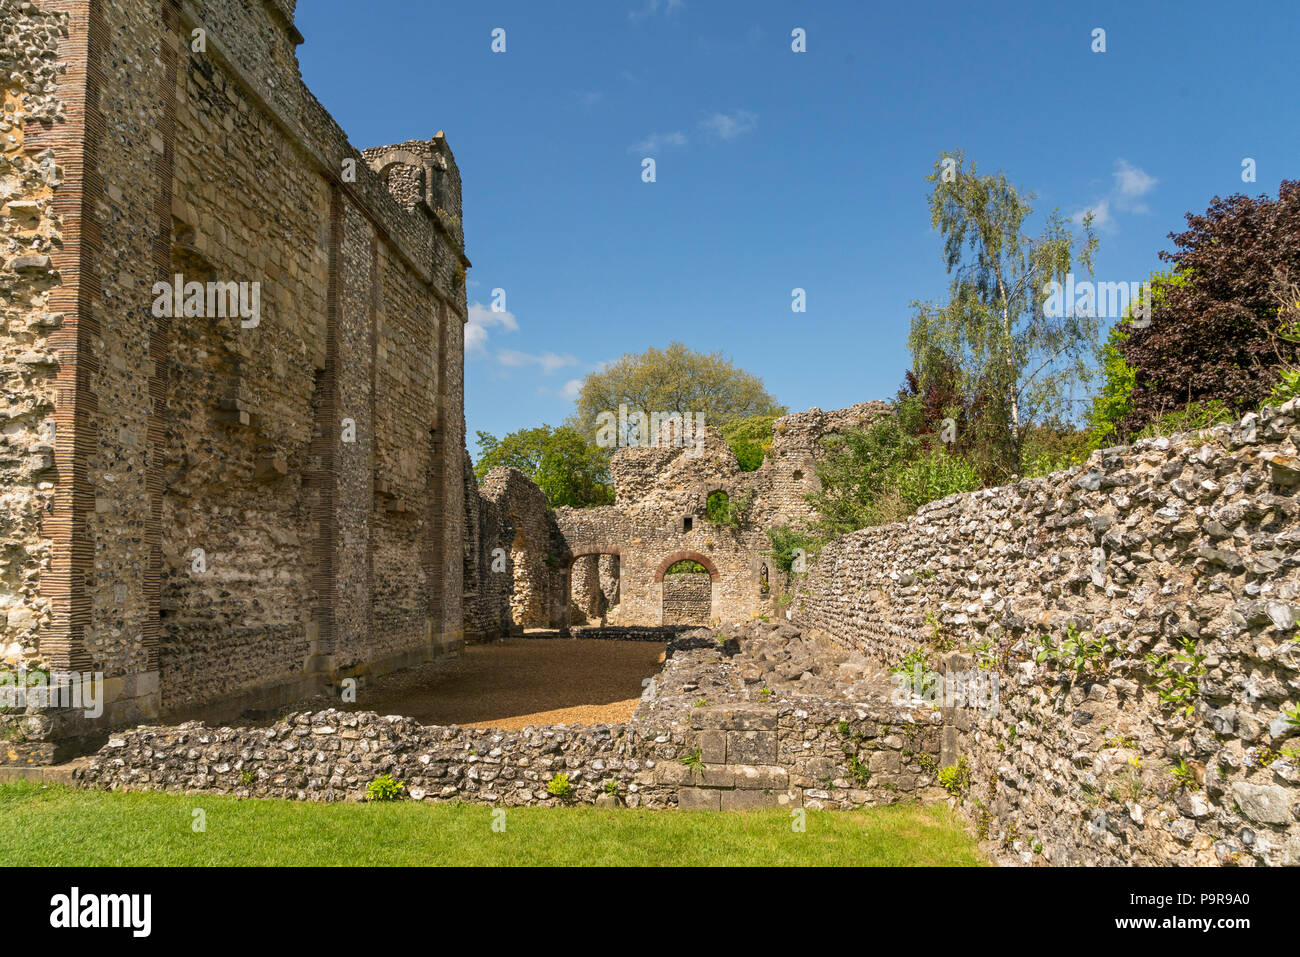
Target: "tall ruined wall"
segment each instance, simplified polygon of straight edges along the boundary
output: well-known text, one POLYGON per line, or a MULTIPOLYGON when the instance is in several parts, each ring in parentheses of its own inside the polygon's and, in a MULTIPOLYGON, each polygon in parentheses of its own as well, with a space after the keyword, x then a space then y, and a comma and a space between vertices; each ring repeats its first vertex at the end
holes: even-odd
MULTIPOLYGON (((831 412, 815 409, 777 419, 767 456, 758 471, 743 472, 730 448, 713 427, 705 427, 699 447, 677 445, 637 446, 619 449, 610 460, 616 495, 615 505, 596 509, 559 509, 556 519, 571 560, 597 554, 619 556, 620 603, 606 621, 622 625, 665 623, 664 560, 690 558, 711 564, 714 584, 704 610, 698 597, 691 600, 691 621, 742 620, 773 611, 773 598, 781 592, 781 575, 769 562, 770 543, 764 530, 780 524, 805 522, 814 515, 805 498, 819 487, 815 469, 824 438, 842 429, 867 425, 889 412, 885 402, 868 402, 831 412), (709 496, 722 491, 741 518, 737 524, 715 525, 706 515, 709 496)), ((574 622, 591 619, 596 599, 584 567, 572 577, 583 586, 583 610, 570 615, 574 622)), ((673 598, 671 616, 679 616, 681 603, 673 598)))
POLYGON ((23 135, 1 169, 5 242, 5 356, 23 390, 6 389, 6 442, 23 444, 22 466, 5 464, 3 507, 17 518, 4 532, 1 647, 56 670, 104 672, 110 706, 103 725, 163 714, 205 713, 288 695, 315 681, 418 659, 461 640, 464 499, 463 326, 466 315, 459 173, 444 139, 401 145, 402 159, 382 173, 367 162, 400 147, 359 152, 300 81, 290 1, 60 0, 4 15, 5 48, 25 51, 31 80, 3 96, 23 135), (180 274, 187 281, 257 284, 258 315, 161 314, 154 284, 180 274), (412 165, 434 189, 414 202, 399 187, 412 165), (22 263, 12 252, 19 239, 31 249, 44 242, 51 261, 22 263), (56 56, 48 50, 54 13, 63 14, 56 56))
POLYGON ((1300 413, 1292 403, 1203 433, 1157 439, 1096 453, 1084 467, 1002 488, 955 496, 928 505, 907 521, 853 533, 828 544, 794 594, 793 619, 893 666, 919 648, 935 666, 946 653, 948 674, 983 665, 1001 680, 996 714, 960 707, 946 708, 949 760, 967 757, 971 784, 962 806, 981 832, 1029 862, 1038 851, 1051 863, 1300 863, 1300 646, 1296 628, 1300 578, 1300 413))
POLYGON ((815 408, 781 417, 774 422, 771 448, 759 469, 749 475, 749 484, 755 491, 754 521, 763 527, 804 522, 815 518, 815 510, 807 503, 807 497, 822 488, 816 470, 827 438, 845 429, 866 427, 890 413, 890 405, 881 401, 868 401, 840 410, 825 411, 815 408))
MULTIPOLYGON (((499 467, 487 472, 479 493, 488 505, 483 514, 488 521, 481 533, 480 548, 486 559, 487 592, 496 598, 496 610, 484 616, 490 621, 499 617, 511 632, 527 628, 560 627, 564 626, 561 579, 566 575, 559 562, 560 549, 554 519, 541 489, 518 469, 499 467), (503 603, 508 612, 502 613, 503 603)), ((485 638, 498 637, 505 632, 481 634, 485 638)))
MULTIPOLYGON (((15 0, 0 0, 0 191, 0 473, 0 670, 42 663, 39 636, 52 625, 54 610, 49 596, 53 543, 46 517, 55 500, 56 404, 60 382, 57 347, 65 331, 55 291, 59 281, 51 259, 65 239, 65 228, 53 198, 62 176, 52 150, 26 138, 28 128, 51 129, 61 120, 63 108, 56 95, 59 78, 59 41, 66 31, 66 18, 54 11, 40 10, 15 0)), ((48 720, 35 715, 27 724, 34 738, 48 734, 48 720)))

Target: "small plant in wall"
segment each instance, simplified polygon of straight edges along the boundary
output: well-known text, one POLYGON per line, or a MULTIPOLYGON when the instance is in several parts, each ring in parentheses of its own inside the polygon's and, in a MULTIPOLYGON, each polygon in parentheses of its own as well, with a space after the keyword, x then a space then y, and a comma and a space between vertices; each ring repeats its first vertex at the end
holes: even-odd
POLYGON ((1294 727, 1300 727, 1300 704, 1297 704, 1283 710, 1283 716, 1286 723, 1294 727))
POLYGON ((849 775, 860 787, 867 787, 872 776, 872 771, 860 760, 859 756, 855 754, 850 756, 847 763, 847 767, 849 775))
POLYGON ((773 693, 771 688, 767 687, 763 687, 759 692, 760 699, 767 700, 773 693))
POLYGON ((684 755, 681 759, 681 763, 687 767, 693 773, 702 774, 704 769, 704 763, 702 759, 702 752, 700 748, 695 748, 684 755))
POLYGON ((906 654, 897 665, 891 668, 891 674, 896 676, 894 684, 900 684, 902 689, 913 695, 923 695, 934 685, 938 675, 931 669, 926 652, 920 648, 906 654))
POLYGON ((605 794, 612 795, 617 795, 619 792, 619 784, 617 780, 613 779, 608 779, 602 786, 602 790, 605 794))
POLYGON ((1040 650, 1036 656, 1037 663, 1050 662, 1061 669, 1071 671, 1078 677, 1088 673, 1105 673, 1108 659, 1115 654, 1115 650, 1104 635, 1095 637, 1090 632, 1079 632, 1074 622, 1068 622, 1065 639, 1058 645, 1053 645, 1049 636, 1043 636, 1040 650))
POLYGON ((547 793, 562 800, 570 798, 573 793, 573 787, 566 772, 560 772, 554 775, 547 784, 547 793))
POLYGON ((386 773, 374 779, 367 787, 366 791, 367 801, 374 802, 384 802, 398 800, 405 789, 405 785, 393 779, 391 774, 386 773))
POLYGON ((941 769, 938 774, 938 783, 954 797, 961 798, 966 794, 970 787, 971 781, 968 759, 963 755, 956 764, 941 769))
POLYGON ((251 787, 257 782, 257 775, 252 769, 244 769, 239 776, 240 783, 245 787, 251 787))
POLYGON ((930 632, 930 645, 939 651, 950 651, 956 647, 956 640, 946 631, 941 623, 932 611, 927 611, 924 625, 930 632))
POLYGON ((1178 643, 1181 650, 1170 655, 1149 654, 1146 660, 1152 669, 1154 684, 1162 703, 1171 706, 1175 712, 1191 717, 1195 711, 1194 701, 1199 692, 1199 678, 1205 675, 1206 669, 1204 664, 1205 654, 1197 652, 1194 642, 1189 638, 1184 638, 1178 643))
POLYGON ((1193 769, 1187 766, 1184 760, 1180 759, 1170 770, 1174 780, 1174 784, 1177 789, 1198 790, 1200 786, 1193 769))

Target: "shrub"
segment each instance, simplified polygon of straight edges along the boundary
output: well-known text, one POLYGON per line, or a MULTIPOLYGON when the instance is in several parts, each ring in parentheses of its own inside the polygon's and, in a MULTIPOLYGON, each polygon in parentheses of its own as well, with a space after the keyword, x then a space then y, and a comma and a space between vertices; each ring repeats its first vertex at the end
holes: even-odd
POLYGON ((772 548, 764 553, 773 559, 773 564, 784 573, 790 574, 794 568, 796 550, 802 550, 805 560, 809 562, 813 561, 823 545, 829 540, 820 530, 783 525, 767 529, 766 533, 772 548))
POLYGON ((1166 413, 1140 430, 1133 436, 1133 440, 1162 436, 1166 436, 1205 429, 1217 424, 1237 421, 1238 415, 1220 400, 1207 400, 1203 402, 1191 402, 1182 408, 1166 413))
POLYGON ((665 574, 686 574, 707 573, 706 567, 702 564, 696 561, 689 559, 682 559, 671 566, 666 570, 665 574))
POLYGON ((554 775, 548 783, 546 789, 549 794, 560 799, 567 799, 573 794, 573 787, 568 777, 567 773, 561 772, 554 775))
POLYGON ((961 797, 970 789, 970 772, 967 758, 963 755, 956 765, 946 767, 940 770, 938 776, 938 783, 953 796, 961 797))
POLYGON ((1296 345, 1275 339, 1278 276, 1300 276, 1300 181, 1283 181, 1275 198, 1238 194, 1214 199, 1203 214, 1187 216, 1187 231, 1171 235, 1176 250, 1159 254, 1177 276, 1156 288, 1149 327, 1133 329, 1120 348, 1136 375, 1130 420, 1133 431, 1188 403, 1217 400, 1239 414, 1264 404, 1279 377, 1281 368, 1296 361, 1296 345))
POLYGON ((377 802, 393 801, 398 800, 405 789, 405 785, 394 780, 390 774, 386 773, 374 779, 367 787, 366 793, 368 801, 377 802))
POLYGON ((927 503, 957 493, 975 490, 981 485, 973 467, 964 459, 941 448, 933 448, 899 467, 894 474, 895 489, 899 497, 914 510, 927 503))
POLYGON ((747 472, 755 471, 761 466, 765 456, 770 449, 773 439, 773 425, 776 418, 776 414, 761 414, 738 419, 728 423, 721 427, 720 431, 723 438, 729 445, 736 457, 741 470, 747 472))

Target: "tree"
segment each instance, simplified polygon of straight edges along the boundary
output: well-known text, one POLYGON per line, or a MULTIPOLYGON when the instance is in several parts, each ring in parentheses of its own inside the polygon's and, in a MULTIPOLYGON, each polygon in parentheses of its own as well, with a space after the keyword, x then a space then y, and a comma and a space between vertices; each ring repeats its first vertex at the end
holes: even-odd
POLYGON ((775 413, 766 413, 733 420, 723 425, 720 430, 723 438, 727 442, 737 459, 740 469, 747 472, 758 470, 773 445, 773 424, 779 416, 775 413))
POLYGON ((921 396, 900 394, 892 413, 863 428, 850 428, 824 440, 825 455, 815 464, 821 488, 806 498, 818 512, 823 533, 837 535, 861 528, 893 522, 910 515, 922 504, 954 493, 979 488, 979 478, 969 462, 932 436, 919 433, 924 421, 921 396))
POLYGON ((575 419, 570 424, 586 434, 594 429, 596 418, 602 412, 617 413, 620 405, 649 414, 654 412, 703 413, 705 425, 720 428, 737 419, 764 414, 784 414, 784 410, 766 390, 761 379, 735 366, 720 352, 696 353, 677 341, 664 350, 652 348, 641 354, 626 354, 602 371, 589 374, 583 381, 578 398, 575 419))
POLYGON ((1220 401, 1239 414, 1264 404, 1284 368, 1296 358, 1296 345, 1275 337, 1280 307, 1277 284, 1300 277, 1300 181, 1282 181, 1276 200, 1264 195, 1253 199, 1241 194, 1213 199, 1204 215, 1187 214, 1187 231, 1168 234, 1176 249, 1159 253, 1182 281, 1163 284, 1153 302, 1148 326, 1130 329, 1127 337, 1116 346, 1135 375, 1130 411, 1122 425, 1130 433, 1187 404, 1220 401))
POLYGON ((517 468, 535 482, 545 494, 550 508, 566 506, 585 507, 613 504, 614 496, 608 472, 608 459, 584 435, 567 426, 554 428, 544 425, 538 428, 518 430, 499 440, 489 433, 477 431, 480 456, 473 470, 480 482, 491 468, 502 466, 517 468))
POLYGON ((1035 194, 1019 192, 1002 173, 980 176, 973 162, 967 172, 963 152, 941 157, 927 181, 934 183, 930 204, 932 225, 944 235, 946 269, 951 277, 947 304, 915 303, 909 345, 922 392, 957 366, 957 391, 972 403, 970 427, 978 430, 978 445, 992 456, 981 467, 981 477, 988 482, 1004 481, 1019 468, 1024 432, 1034 420, 1066 416, 1074 387, 1088 379, 1100 324, 1090 310, 1045 308, 1045 290, 1051 280, 1064 284, 1076 260, 1091 275, 1096 240, 1089 215, 1083 220, 1083 239, 1078 242, 1057 210, 1049 215, 1042 233, 1036 240, 1022 233, 1035 194))

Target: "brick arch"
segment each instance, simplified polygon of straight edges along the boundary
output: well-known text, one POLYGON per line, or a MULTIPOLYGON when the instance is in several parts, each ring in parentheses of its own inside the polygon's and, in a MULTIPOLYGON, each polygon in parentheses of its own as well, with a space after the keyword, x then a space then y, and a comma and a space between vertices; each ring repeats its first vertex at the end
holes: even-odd
POLYGON ((664 559, 657 568, 653 579, 654 583, 662 583, 667 570, 673 565, 680 561, 689 559, 697 562, 705 567, 713 582, 718 582, 719 575, 715 565, 708 557, 694 551, 680 551, 672 553, 664 559))

